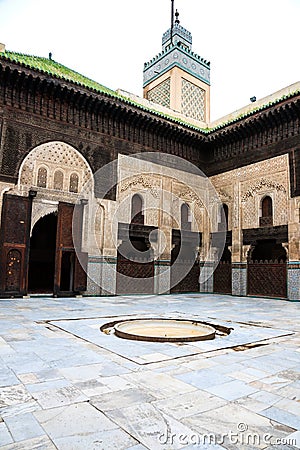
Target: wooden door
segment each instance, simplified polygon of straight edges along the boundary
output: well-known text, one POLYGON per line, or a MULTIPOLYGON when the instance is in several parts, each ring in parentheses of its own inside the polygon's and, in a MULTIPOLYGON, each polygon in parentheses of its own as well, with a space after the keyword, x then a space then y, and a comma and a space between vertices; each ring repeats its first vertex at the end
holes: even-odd
POLYGON ((86 291, 87 286, 87 253, 81 252, 82 225, 83 209, 83 204, 77 207, 73 204, 63 202, 59 202, 58 211, 57 233, 56 240, 55 275, 54 284, 54 293, 57 295, 72 295, 73 293, 86 291))
POLYGON ((1 264, 0 275, 0 290, 3 295, 19 296, 27 294, 28 276, 28 269, 29 249, 32 205, 33 196, 25 197, 7 194, 4 194, 3 199, 1 222, 0 259, 1 264))

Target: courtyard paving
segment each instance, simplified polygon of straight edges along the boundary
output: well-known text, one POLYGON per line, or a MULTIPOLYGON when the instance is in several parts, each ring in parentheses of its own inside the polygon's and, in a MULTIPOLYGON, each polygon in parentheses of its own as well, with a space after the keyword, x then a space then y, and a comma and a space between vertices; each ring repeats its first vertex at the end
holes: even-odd
POLYGON ((195 294, 178 295, 65 298, 35 297, 28 299, 0 299, 0 450, 34 449, 87 450, 195 449, 273 449, 288 450, 300 448, 300 303, 268 299, 195 294), (128 341, 99 331, 102 324, 130 317, 191 318, 232 328, 228 336, 217 335, 216 340, 185 343, 163 343, 128 341))

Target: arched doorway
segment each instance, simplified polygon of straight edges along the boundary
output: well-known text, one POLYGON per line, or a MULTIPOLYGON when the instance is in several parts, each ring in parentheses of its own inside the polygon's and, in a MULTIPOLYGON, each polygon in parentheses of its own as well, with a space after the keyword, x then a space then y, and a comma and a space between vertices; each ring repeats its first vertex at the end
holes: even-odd
POLYGON ((42 218, 34 225, 30 241, 29 265, 28 278, 28 290, 32 293, 52 293, 54 284, 55 260, 56 239, 57 225, 57 216, 54 212, 42 218))
POLYGON ((24 289, 20 291, 23 295, 28 292, 35 293, 51 293, 62 296, 69 295, 73 293, 86 291, 88 254, 82 251, 82 230, 84 205, 88 204, 85 199, 75 208, 78 202, 78 193, 84 188, 87 197, 94 193, 94 180, 92 171, 87 161, 79 151, 65 142, 57 141, 53 141, 39 145, 32 149, 24 159, 19 169, 18 188, 21 192, 26 192, 28 188, 37 194, 30 210, 27 221, 29 231, 31 221, 35 224, 32 231, 31 240, 28 233, 23 244, 25 253, 24 264, 20 266, 24 273, 24 289), (77 215, 76 221, 79 231, 76 235, 80 237, 76 246, 76 252, 72 236, 73 214, 77 215), (45 205, 44 201, 57 204, 57 217, 48 210, 49 204, 45 205), (47 216, 35 223, 36 219, 45 208, 48 212, 47 216))

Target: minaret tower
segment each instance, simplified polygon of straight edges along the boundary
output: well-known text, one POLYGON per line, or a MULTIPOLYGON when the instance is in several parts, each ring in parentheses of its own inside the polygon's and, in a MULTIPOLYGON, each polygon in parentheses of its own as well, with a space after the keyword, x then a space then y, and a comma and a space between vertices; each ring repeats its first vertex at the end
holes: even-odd
POLYGON ((144 64, 144 71, 143 94, 144 98, 172 109, 188 117, 205 122, 209 122, 210 118, 210 63, 199 56, 192 51, 192 34, 180 25, 179 14, 176 9, 174 24, 174 0, 171 0, 172 9, 171 16, 171 28, 164 33, 162 39, 162 52, 148 62, 144 64))

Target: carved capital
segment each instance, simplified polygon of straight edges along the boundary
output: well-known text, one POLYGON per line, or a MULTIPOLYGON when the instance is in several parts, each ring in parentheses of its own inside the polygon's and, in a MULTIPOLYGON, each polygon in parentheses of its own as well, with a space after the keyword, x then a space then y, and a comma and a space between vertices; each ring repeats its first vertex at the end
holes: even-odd
POLYGON ((250 255, 250 251, 252 247, 252 245, 243 245, 242 248, 242 262, 247 262, 248 258, 250 255))

